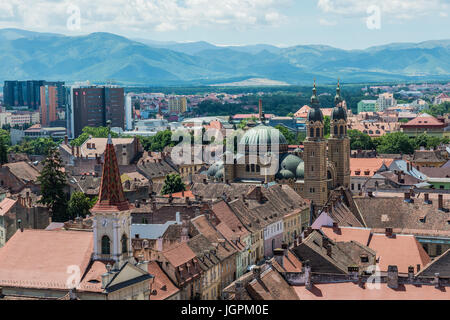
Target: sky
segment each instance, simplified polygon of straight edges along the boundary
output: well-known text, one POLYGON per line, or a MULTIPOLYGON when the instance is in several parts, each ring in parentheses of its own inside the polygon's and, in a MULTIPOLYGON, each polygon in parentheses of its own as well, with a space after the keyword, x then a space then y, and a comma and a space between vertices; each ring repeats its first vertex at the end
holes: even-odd
POLYGON ((329 45, 344 49, 359 49, 396 42, 419 42, 429 40, 450 39, 450 0, 94 0, 0 0, 0 28, 18 28, 32 31, 61 33, 68 35, 77 35, 95 32, 109 32, 135 39, 146 39, 160 41, 175 41, 179 42, 204 41, 219 45, 245 45, 262 43, 283 46, 315 44, 329 45))

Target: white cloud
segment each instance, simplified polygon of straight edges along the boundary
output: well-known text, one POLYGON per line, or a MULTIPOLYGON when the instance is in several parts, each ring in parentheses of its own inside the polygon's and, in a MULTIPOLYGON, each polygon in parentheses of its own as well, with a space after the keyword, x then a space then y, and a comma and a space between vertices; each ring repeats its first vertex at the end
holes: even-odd
POLYGON ((266 25, 277 25, 284 20, 279 8, 293 0, 138 0, 17 0, 8 0, 8 4, 2 0, 0 4, 0 27, 11 27, 12 21, 15 27, 36 30, 40 28, 64 32, 67 20, 69 16, 66 11, 70 5, 79 6, 81 14, 81 31, 88 32, 101 30, 106 31, 110 30, 159 31, 185 30, 194 27, 225 26, 241 30, 266 25))
POLYGON ((319 18, 319 24, 325 26, 335 26, 337 24, 336 21, 333 20, 329 20, 321 18, 320 20, 319 18))
POLYGON ((384 14, 399 19, 410 19, 425 15, 442 15, 442 12, 449 10, 448 0, 365 0, 317 0, 317 7, 326 13, 335 14, 343 16, 367 16, 367 8, 373 5, 380 7, 382 14, 384 14))

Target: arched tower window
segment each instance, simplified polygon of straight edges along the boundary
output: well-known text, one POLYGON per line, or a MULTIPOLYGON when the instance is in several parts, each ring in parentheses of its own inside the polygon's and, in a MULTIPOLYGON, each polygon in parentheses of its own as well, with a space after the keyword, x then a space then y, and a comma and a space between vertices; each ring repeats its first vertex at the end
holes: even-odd
POLYGON ((128 253, 128 240, 126 234, 123 234, 122 238, 121 239, 122 250, 122 254, 124 254, 128 253))
POLYGON ((314 137, 314 128, 310 128, 310 137, 314 137))
POLYGON ((334 134, 337 135, 338 133, 338 129, 336 125, 334 125, 334 134))
POLYGON ((344 126, 341 125, 340 128, 340 135, 343 135, 344 133, 344 126))
POLYGON ((108 236, 104 235, 102 238, 101 242, 102 254, 106 255, 110 254, 110 240, 108 236))
POLYGON ((320 132, 320 128, 316 128, 316 136, 319 137, 321 136, 320 132))

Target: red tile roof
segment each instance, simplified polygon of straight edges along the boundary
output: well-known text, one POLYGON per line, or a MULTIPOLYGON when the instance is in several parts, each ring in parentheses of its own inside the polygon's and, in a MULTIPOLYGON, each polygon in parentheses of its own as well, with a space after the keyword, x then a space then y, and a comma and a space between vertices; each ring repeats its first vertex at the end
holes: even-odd
POLYGON ((363 228, 349 227, 339 227, 335 232, 333 228, 324 226, 320 229, 327 237, 336 242, 345 242, 354 241, 358 242, 363 245, 367 246, 369 242, 371 233, 370 229, 363 228))
POLYGON ((432 261, 425 251, 422 246, 413 235, 396 235, 392 238, 388 237, 384 234, 373 234, 369 244, 369 248, 373 249, 379 259, 379 266, 381 271, 387 271, 389 265, 397 265, 399 273, 408 273, 408 267, 412 266, 416 269, 418 263, 422 268, 432 261))
POLYGON ((17 201, 17 200, 12 199, 8 198, 6 198, 1 201, 0 204, 0 216, 2 216, 6 214, 14 205, 17 201))
POLYGON ((172 264, 175 268, 184 264, 190 261, 196 257, 195 253, 192 250, 188 245, 188 244, 184 242, 168 250, 163 252, 164 257, 172 264))
POLYGON ((394 160, 395 159, 369 158, 350 158, 350 164, 351 176, 359 177, 357 176, 366 177, 372 177, 382 166, 384 164, 389 167, 394 160), (358 175, 355 173, 359 171, 361 173, 358 175))
POLYGON ((422 114, 405 124, 401 125, 401 128, 415 128, 413 127, 422 128, 428 128, 432 127, 441 128, 445 128, 447 125, 434 117, 430 115, 426 114, 422 114))
POLYGON ((380 284, 380 289, 369 289, 367 285, 363 288, 359 287, 358 284, 347 282, 345 283, 314 284, 311 291, 307 290, 305 286, 297 286, 293 287, 297 295, 300 300, 385 300, 450 300, 450 290, 445 290, 437 289, 433 286, 400 285, 398 289, 390 289, 385 282, 380 284))
POLYGON ((148 272, 154 276, 154 280, 152 288, 152 293, 150 296, 150 300, 163 300, 168 298, 172 296, 180 291, 164 272, 156 261, 151 261, 148 265, 148 272))
POLYGON ((80 275, 83 275, 88 267, 93 250, 93 232, 69 231, 26 230, 22 232, 17 231, 4 247, 0 248, 0 286, 8 286, 47 289, 67 289, 66 282, 69 276, 68 269, 69 266, 75 266, 80 268, 80 275))

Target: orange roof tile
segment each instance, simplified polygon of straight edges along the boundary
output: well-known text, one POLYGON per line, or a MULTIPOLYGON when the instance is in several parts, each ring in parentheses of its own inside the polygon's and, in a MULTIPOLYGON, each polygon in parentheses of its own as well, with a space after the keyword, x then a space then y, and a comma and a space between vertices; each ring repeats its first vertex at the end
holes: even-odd
POLYGON ((148 272, 154 276, 154 280, 153 284, 152 289, 157 291, 150 295, 150 300, 163 300, 168 298, 180 291, 169 278, 161 268, 156 261, 151 261, 148 265, 148 272))
POLYGON ((332 227, 322 226, 321 230, 327 237, 336 242, 347 242, 354 241, 358 242, 363 245, 367 246, 368 245, 371 233, 370 229, 363 228, 349 227, 339 227, 337 234, 332 227))
POLYGON ((176 267, 180 266, 196 257, 195 253, 191 249, 186 242, 184 242, 168 250, 163 252, 164 257, 175 267, 176 267))
POLYGON ((364 288, 359 287, 358 284, 348 282, 344 283, 315 284, 310 292, 305 286, 297 286, 293 287, 300 300, 379 300, 450 300, 450 290, 443 290, 437 289, 433 286, 400 285, 399 289, 392 289, 388 287, 386 283, 380 283, 380 289, 371 290, 367 286, 364 288))
POLYGON ((369 158, 350 158, 350 164, 351 176, 372 177, 382 166, 384 164, 389 167, 394 160, 395 159, 369 158), (356 173, 358 170, 360 173, 358 176, 356 173), (366 174, 367 171, 370 174, 366 174))
POLYGON ((68 266, 76 266, 80 268, 80 274, 83 275, 88 267, 93 249, 93 232, 67 231, 24 230, 23 232, 18 231, 14 235, 0 250, 0 286, 8 286, 32 288, 41 288, 67 289, 66 282, 68 278, 68 266))
POLYGON ((415 237, 412 235, 396 235, 392 238, 388 237, 384 234, 373 234, 369 244, 369 248, 373 249, 379 259, 379 266, 381 271, 387 271, 389 265, 397 265, 399 273, 408 273, 408 267, 413 266, 415 267, 419 264, 422 268, 428 264, 431 260, 415 237))
POLYGON ((12 199, 8 198, 6 198, 1 201, 0 204, 0 216, 2 216, 6 214, 14 205, 17 201, 17 200, 12 199))

